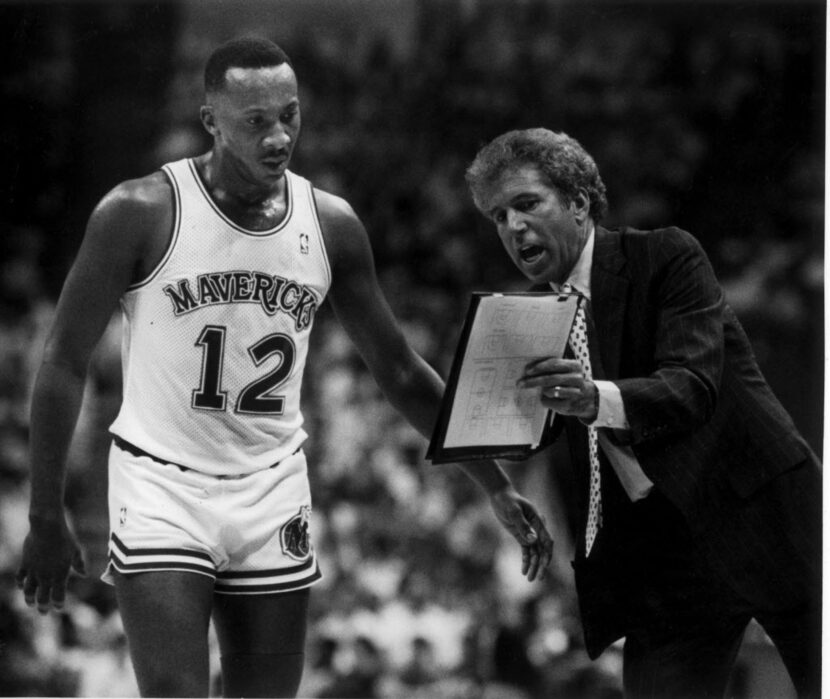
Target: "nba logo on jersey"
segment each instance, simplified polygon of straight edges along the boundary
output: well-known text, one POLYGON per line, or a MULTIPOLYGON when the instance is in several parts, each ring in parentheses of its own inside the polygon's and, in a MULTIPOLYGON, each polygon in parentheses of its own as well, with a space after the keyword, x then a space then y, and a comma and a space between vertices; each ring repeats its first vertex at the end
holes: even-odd
POLYGON ((282 526, 280 533, 280 541, 283 552, 288 556, 299 561, 305 560, 309 556, 310 550, 309 536, 308 531, 311 509, 309 506, 302 506, 297 514, 282 526))
POLYGON ((309 252, 309 238, 308 234, 304 233, 300 233, 299 237, 300 241, 300 253, 307 255, 309 252))

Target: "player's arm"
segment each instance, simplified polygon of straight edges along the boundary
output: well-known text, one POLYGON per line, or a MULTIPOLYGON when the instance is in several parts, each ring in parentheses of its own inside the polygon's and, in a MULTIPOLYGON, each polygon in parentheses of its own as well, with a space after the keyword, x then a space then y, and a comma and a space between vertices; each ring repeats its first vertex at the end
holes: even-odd
POLYGON ((41 613, 62 606, 69 568, 84 572, 80 551, 67 526, 64 499, 67 454, 81 406, 88 367, 93 352, 109 321, 121 295, 130 284, 142 278, 149 271, 156 245, 172 221, 169 197, 160 174, 120 185, 102 200, 91 215, 82 244, 62 290, 33 391, 30 427, 30 448, 31 490, 29 515, 30 531, 26 539, 17 581, 29 606, 36 604, 41 613))
MULTIPOLYGON (((427 438, 431 435, 445 386, 438 375, 408 344, 378 284, 370 244, 364 227, 346 202, 336 197, 317 191, 318 208, 332 270, 332 284, 329 297, 335 313, 388 400, 417 429, 427 438)), ((460 466, 489 496, 497 517, 523 547, 523 571, 531 580, 543 573, 550 561, 552 550, 552 541, 541 518, 533 506, 516 492, 509 478, 493 460, 460 466)))

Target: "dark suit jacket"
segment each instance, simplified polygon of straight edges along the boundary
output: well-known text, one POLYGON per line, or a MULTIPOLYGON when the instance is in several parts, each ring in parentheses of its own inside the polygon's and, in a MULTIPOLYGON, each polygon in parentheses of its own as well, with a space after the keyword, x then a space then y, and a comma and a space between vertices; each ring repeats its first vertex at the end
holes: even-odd
MULTIPOLYGON (((620 388, 631 430, 613 435, 632 447, 641 465, 656 487, 680 512, 714 570, 743 595, 765 608, 788 608, 804 594, 804 581, 793 580, 788 571, 807 565, 820 576, 820 480, 818 462, 762 376, 742 327, 726 302, 704 251, 691 235, 676 228, 647 231, 597 228, 591 279, 591 310, 601 373, 620 388), (798 472, 801 481, 796 490, 785 475, 798 472)), ((625 634, 625 608, 630 590, 614 590, 618 572, 600 550, 599 559, 587 564, 577 550, 576 579, 589 653, 595 658, 606 645, 625 634)), ((576 419, 565 419, 574 459, 584 461, 585 428, 576 419)))

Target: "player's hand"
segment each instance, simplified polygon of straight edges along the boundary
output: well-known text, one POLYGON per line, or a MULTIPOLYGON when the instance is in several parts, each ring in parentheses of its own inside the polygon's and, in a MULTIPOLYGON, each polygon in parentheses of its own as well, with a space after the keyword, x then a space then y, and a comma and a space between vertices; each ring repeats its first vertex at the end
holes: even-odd
POLYGON ((64 518, 47 522, 33 522, 29 533, 24 542, 21 564, 16 576, 17 586, 23 593, 26 604, 31 607, 36 606, 40 614, 47 614, 51 608, 60 611, 63 607, 65 600, 67 580, 72 569, 81 576, 86 576, 85 564, 79 547, 69 529, 64 518))
POLYGON ((547 530, 543 518, 532 504, 511 487, 507 487, 494 492, 490 496, 492 506, 497 517, 504 527, 515 537, 522 547, 522 573, 530 581, 544 578, 552 557, 553 547, 553 540, 547 530))
POLYGON ((541 401, 544 406, 562 414, 577 417, 591 423, 596 419, 598 404, 598 390, 594 382, 585 377, 579 361, 574 359, 554 358, 543 358, 529 363, 518 381, 519 388, 541 388, 541 401))

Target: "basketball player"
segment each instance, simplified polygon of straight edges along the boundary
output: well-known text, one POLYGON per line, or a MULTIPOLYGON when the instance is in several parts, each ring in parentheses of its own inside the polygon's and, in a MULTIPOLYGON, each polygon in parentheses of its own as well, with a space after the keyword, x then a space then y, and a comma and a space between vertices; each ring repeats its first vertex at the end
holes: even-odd
MULTIPOLYGON (((444 386, 434 371, 408 346, 378 286, 366 231, 348 204, 287 170, 301 126, 297 79, 287 56, 274 43, 244 38, 223 45, 209 58, 205 72, 206 101, 200 119, 214 141, 209 153, 167 165, 154 174, 118 185, 93 210, 81 249, 66 282, 36 384, 31 419, 32 486, 30 524, 17 581, 28 604, 43 612, 63 606, 68 570, 84 571, 81 553, 67 525, 62 502, 66 454, 81 400, 89 356, 118 302, 123 312, 123 404, 113 425, 109 467, 110 559, 104 578, 114 584, 141 693, 145 696, 208 696, 208 624, 214 618, 220 644, 224 693, 228 696, 293 696, 301 678, 309 589, 321 576, 308 530, 311 507, 299 397, 309 335, 317 309, 326 297, 390 402, 424 435, 430 434, 444 386)), ((498 518, 523 546, 523 572, 532 580, 542 575, 551 558, 552 542, 535 508, 515 491, 505 473, 492 461, 465 468, 487 493, 498 518)))

